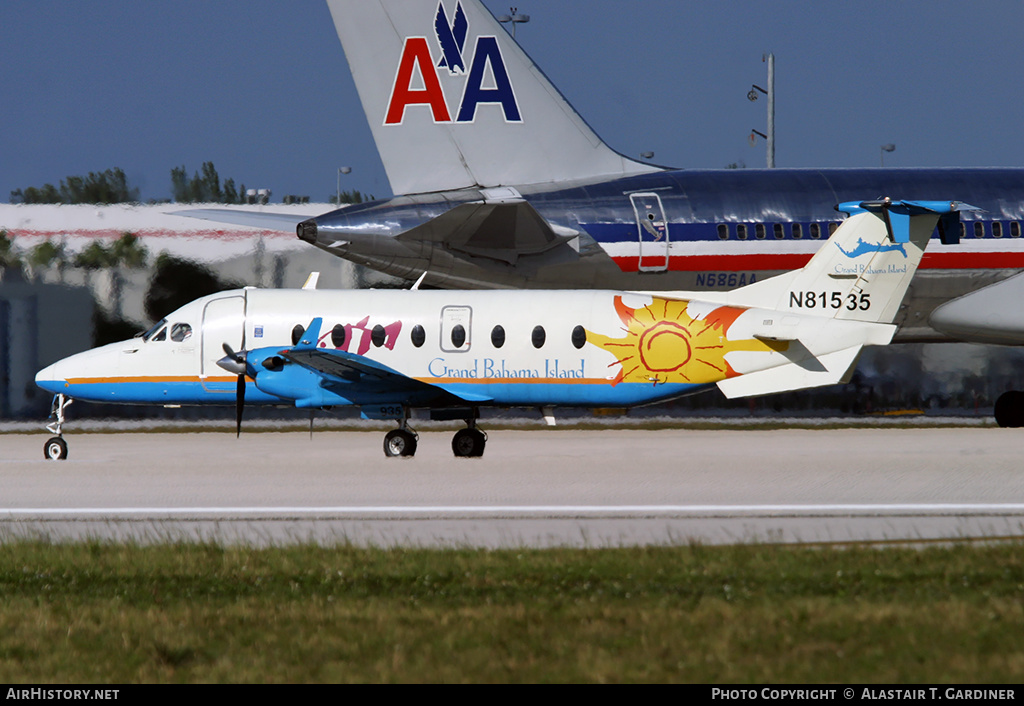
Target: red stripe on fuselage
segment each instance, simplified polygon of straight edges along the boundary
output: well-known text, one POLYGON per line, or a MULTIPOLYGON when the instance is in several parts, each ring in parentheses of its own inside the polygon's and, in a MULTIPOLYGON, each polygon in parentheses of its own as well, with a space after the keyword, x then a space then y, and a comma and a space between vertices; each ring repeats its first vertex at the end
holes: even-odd
MULTIPOLYGON (((786 254, 670 256, 668 270, 700 272, 707 271, 734 272, 793 270, 804 267, 811 258, 812 254, 790 253, 786 254)), ((946 253, 924 253, 919 270, 1014 269, 1024 268, 1024 252, 950 252, 946 253)), ((639 271, 639 257, 614 257, 613 259, 623 272, 635 272, 639 271)), ((655 263, 645 260, 646 267, 650 267, 655 263)))

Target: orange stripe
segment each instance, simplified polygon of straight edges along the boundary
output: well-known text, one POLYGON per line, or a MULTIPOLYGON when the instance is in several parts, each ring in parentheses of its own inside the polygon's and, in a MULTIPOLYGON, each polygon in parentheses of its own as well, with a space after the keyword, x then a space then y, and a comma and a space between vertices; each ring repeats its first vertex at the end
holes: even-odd
MULTIPOLYGON (((233 382, 237 379, 232 376, 222 376, 202 378, 198 376, 169 376, 158 377, 145 376, 141 377, 107 377, 85 378, 69 378, 65 381, 70 384, 94 384, 117 383, 153 383, 176 382, 233 382)), ((247 376, 247 381, 252 381, 247 376)))
POLYGON ((601 378, 436 378, 413 378, 418 381, 430 384, 452 384, 457 383, 496 384, 609 384, 613 380, 601 378))

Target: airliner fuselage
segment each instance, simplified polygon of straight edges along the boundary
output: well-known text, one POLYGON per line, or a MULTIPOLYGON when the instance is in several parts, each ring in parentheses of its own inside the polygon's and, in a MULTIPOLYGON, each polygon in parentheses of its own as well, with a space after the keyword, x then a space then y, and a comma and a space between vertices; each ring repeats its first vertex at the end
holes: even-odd
POLYGON ((1024 169, 900 169, 675 170, 588 183, 517 187, 495 194, 493 190, 465 190, 401 197, 353 206, 315 218, 316 228, 306 227, 305 238, 324 250, 410 280, 427 271, 427 283, 443 287, 504 288, 603 288, 653 290, 721 290, 742 286, 804 265, 843 217, 833 206, 862 194, 908 194, 911 199, 944 194, 976 204, 983 210, 964 217, 961 245, 953 247, 936 242, 926 254, 897 322, 901 325, 898 341, 943 340, 943 335, 928 326, 928 314, 941 303, 1006 278, 1024 268, 1024 169), (557 239, 522 238, 523 225, 505 226, 506 218, 471 217, 438 229, 437 220, 461 205, 522 198, 553 228, 557 239), (437 238, 424 237, 423 229, 437 227, 437 238))

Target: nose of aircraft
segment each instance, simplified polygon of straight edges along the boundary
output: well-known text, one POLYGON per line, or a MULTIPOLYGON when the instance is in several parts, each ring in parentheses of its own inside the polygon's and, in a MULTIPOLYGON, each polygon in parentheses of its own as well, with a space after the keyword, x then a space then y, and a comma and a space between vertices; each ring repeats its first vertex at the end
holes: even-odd
POLYGON ((66 367, 64 359, 48 366, 37 372, 35 379, 36 384, 41 388, 54 394, 65 392, 68 384, 63 372, 66 367))

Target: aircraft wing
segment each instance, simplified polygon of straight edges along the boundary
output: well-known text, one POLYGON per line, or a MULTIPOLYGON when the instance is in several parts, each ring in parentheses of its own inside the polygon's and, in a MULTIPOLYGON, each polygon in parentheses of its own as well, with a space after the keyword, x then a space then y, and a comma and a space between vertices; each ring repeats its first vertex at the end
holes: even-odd
POLYGON ((384 365, 363 357, 343 351, 299 346, 281 353, 282 357, 323 377, 320 386, 356 404, 378 403, 383 399, 402 400, 409 404, 417 406, 454 406, 491 401, 490 397, 452 393, 442 387, 414 379, 384 365))
POLYGON ((308 215, 293 213, 278 213, 246 211, 230 209, 189 209, 180 211, 169 212, 168 214, 223 223, 254 227, 263 230, 274 230, 295 233, 298 223, 308 219, 308 215))

